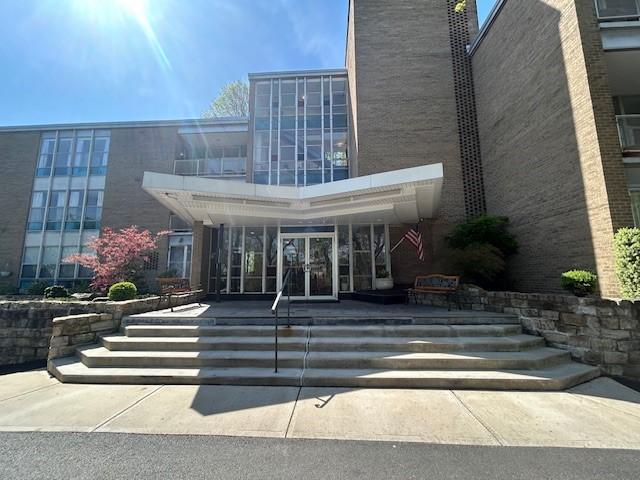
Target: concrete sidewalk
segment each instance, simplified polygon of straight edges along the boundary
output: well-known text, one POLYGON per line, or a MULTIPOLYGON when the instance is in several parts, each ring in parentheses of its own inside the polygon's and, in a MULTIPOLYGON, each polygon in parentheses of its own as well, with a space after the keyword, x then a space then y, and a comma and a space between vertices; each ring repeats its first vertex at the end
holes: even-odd
POLYGON ((640 394, 610 379, 600 378, 565 392, 516 392, 317 388, 210 386, 146 386, 62 384, 50 378, 44 370, 0 375, 0 431, 41 431, 114 432, 168 434, 187 434, 295 438, 407 441, 449 444, 613 448, 640 449, 640 394))

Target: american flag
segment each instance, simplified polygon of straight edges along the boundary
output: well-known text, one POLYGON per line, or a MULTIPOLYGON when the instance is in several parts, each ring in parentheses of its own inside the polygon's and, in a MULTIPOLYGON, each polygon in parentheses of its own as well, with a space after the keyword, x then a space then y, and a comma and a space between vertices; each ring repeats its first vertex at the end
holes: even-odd
POLYGON ((416 224, 405 234, 404 238, 408 240, 412 244, 413 244, 416 249, 418 258, 422 261, 424 261, 424 252, 423 245, 422 236, 419 230, 419 226, 416 224))

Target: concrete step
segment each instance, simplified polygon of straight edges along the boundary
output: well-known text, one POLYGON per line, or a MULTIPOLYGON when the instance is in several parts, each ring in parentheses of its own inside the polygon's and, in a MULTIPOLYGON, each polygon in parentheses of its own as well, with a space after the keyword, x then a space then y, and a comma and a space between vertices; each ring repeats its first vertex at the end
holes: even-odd
MULTIPOLYGON (((417 313, 413 315, 388 316, 381 308, 381 313, 378 317, 368 312, 361 315, 355 314, 338 314, 329 316, 323 315, 297 314, 290 319, 291 325, 302 326, 353 326, 382 325, 492 325, 515 324, 520 323, 516 315, 484 312, 461 311, 426 313, 417 313)), ((236 317, 230 316, 183 316, 167 314, 159 315, 150 313, 122 317, 122 326, 137 325, 169 325, 202 326, 274 326, 274 317, 268 313, 268 308, 264 316, 252 316, 240 315, 236 317)), ((285 310, 281 310, 279 322, 282 326, 287 323, 285 310)), ((336 312, 340 311, 338 306, 336 312)))
MULTIPOLYGON (((101 346, 85 346, 77 349, 77 353, 82 362, 89 367, 149 367, 153 368, 214 367, 274 368, 274 350, 252 351, 237 351, 215 350, 191 351, 111 351, 101 346)), ((281 351, 278 355, 278 364, 280 368, 302 368, 305 355, 305 351, 281 351)))
POLYGON ((299 369, 280 369, 277 374, 270 368, 93 368, 85 365, 75 357, 51 360, 49 365, 50 371, 62 382, 129 384, 216 384, 239 385, 286 385, 352 387, 417 388, 520 390, 562 390, 597 377, 599 373, 597 368, 575 363, 569 363, 538 370, 400 370, 308 369, 303 372, 299 369))
MULTIPOLYGON (((395 337, 311 337, 309 341, 309 351, 387 351, 418 352, 471 351, 514 351, 543 346, 544 341, 541 337, 520 334, 495 337, 395 337)), ((108 349, 114 351, 120 350, 133 351, 139 350, 148 351, 188 351, 211 350, 272 350, 274 346, 274 338, 265 336, 249 337, 226 336, 174 337, 129 337, 121 335, 107 335, 102 338, 102 344, 108 349)), ((307 338, 300 336, 280 337, 277 342, 281 351, 293 350, 305 350, 307 338)))
MULTIPOLYGON (((570 360, 569 353, 561 350, 548 348, 540 348, 519 352, 471 352, 425 353, 371 352, 312 352, 307 355, 306 368, 341 369, 391 369, 395 370, 416 369, 428 370, 443 369, 468 369, 472 370, 495 369, 530 369, 541 368, 559 364, 570 360)), ((84 346, 77 350, 78 355, 84 364, 90 367, 148 367, 152 368, 165 367, 179 368, 186 367, 246 367, 266 368, 274 366, 274 355, 272 351, 227 351, 215 350, 191 351, 111 351, 103 347, 95 346, 84 346)), ((279 353, 278 365, 282 368, 303 368, 304 351, 284 351, 279 353)))
MULTIPOLYGON (((310 328, 312 337, 355 337, 362 336, 395 337, 421 336, 426 337, 493 336, 501 336, 517 334, 521 333, 521 326, 518 324, 506 325, 416 325, 346 326, 318 326, 306 327, 302 326, 280 327, 278 331, 281 337, 306 337, 310 328)), ((262 336, 269 337, 274 335, 274 326, 207 326, 185 325, 128 325, 124 330, 127 337, 183 337, 206 336, 262 336)))
POLYGON ((403 388, 485 389, 496 390, 562 390, 595 378, 600 374, 598 368, 576 363, 566 363, 559 365, 537 370, 484 370, 480 371, 468 370, 404 370, 398 371, 392 370, 306 369, 303 377, 303 386, 366 387, 403 388))

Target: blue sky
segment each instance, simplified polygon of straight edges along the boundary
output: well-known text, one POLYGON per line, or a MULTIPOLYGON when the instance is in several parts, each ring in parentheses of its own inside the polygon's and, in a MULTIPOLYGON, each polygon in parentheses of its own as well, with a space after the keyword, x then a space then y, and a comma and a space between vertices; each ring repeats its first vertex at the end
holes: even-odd
MULTIPOLYGON (((199 117, 202 111, 225 83, 243 77, 250 72, 340 67, 343 65, 348 0, 0 0, 0 59, 3 73, 0 82, 0 125, 13 125, 126 120, 149 120, 199 117)), ((480 20, 484 19, 494 0, 478 0, 480 20)))

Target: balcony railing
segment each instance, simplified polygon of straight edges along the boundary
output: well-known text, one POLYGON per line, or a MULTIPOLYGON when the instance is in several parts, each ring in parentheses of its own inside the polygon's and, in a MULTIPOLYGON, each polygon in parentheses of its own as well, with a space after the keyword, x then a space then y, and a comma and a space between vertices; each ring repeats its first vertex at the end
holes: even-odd
POLYGON ((624 151, 640 151, 640 114, 633 115, 621 115, 617 116, 618 132, 619 130, 620 142, 624 151))
POLYGON ((639 20, 640 18, 640 0, 595 0, 596 4, 597 15, 600 20, 608 21, 639 20))
POLYGON ((224 177, 231 177, 244 176, 246 173, 246 158, 221 158, 213 159, 210 158, 206 159, 198 159, 176 160, 174 164, 174 174, 178 175, 191 176, 224 177))

